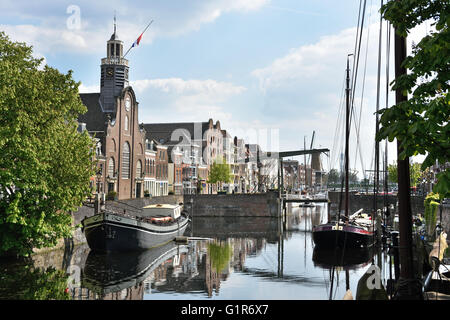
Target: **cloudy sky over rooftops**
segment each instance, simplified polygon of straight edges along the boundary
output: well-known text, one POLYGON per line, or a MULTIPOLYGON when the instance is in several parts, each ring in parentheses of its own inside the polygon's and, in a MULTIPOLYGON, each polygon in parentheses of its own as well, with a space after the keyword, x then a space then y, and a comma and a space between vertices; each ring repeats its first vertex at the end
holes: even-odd
MULTIPOLYGON (((0 30, 5 31, 12 39, 33 45, 35 54, 45 58, 45 62, 63 72, 74 70, 74 78, 82 83, 80 92, 99 92, 100 72, 100 59, 106 56, 106 42, 113 32, 113 17, 116 12, 118 36, 127 51, 151 19, 152 24, 143 36, 140 45, 128 52, 131 84, 136 92, 139 105, 139 121, 147 123, 219 120, 223 129, 252 143, 263 143, 271 133, 278 133, 280 150, 302 149, 305 135, 308 149, 313 130, 315 134, 314 147, 333 149, 331 157, 323 162, 327 170, 329 165, 338 167, 339 144, 334 139, 343 96, 343 85, 347 54, 354 52, 359 4, 358 0, 337 1, 333 0, 276 0, 106 1, 4 1, 0 3, 0 30)), ((367 5, 355 97, 356 116, 361 117, 360 143, 365 169, 370 169, 374 139, 379 21, 378 7, 381 1, 369 0, 367 5)), ((429 23, 411 33, 409 41, 417 42, 432 28, 429 23)), ((385 107, 385 50, 383 45, 381 89, 381 107, 385 107)), ((352 138, 351 165, 361 172, 361 160, 356 155, 356 139, 352 138)), ((395 155, 395 143, 389 147, 390 163, 395 155)), ((383 28, 383 44, 386 38, 386 24, 383 28)), ((393 58, 391 60, 391 81, 393 76, 393 58)), ((390 104, 394 103, 394 95, 389 95, 390 104)))

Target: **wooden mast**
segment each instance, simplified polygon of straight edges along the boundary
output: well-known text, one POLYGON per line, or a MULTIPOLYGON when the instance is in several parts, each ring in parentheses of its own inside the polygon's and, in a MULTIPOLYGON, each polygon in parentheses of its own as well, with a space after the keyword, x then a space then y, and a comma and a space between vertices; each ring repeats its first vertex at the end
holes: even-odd
MULTIPOLYGON (((349 144, 350 122, 350 78, 349 59, 350 53, 347 58, 346 81, 346 120, 345 151, 345 161, 344 159, 345 167, 345 215, 347 218, 349 217, 349 144)), ((348 225, 348 219, 345 220, 348 225)))

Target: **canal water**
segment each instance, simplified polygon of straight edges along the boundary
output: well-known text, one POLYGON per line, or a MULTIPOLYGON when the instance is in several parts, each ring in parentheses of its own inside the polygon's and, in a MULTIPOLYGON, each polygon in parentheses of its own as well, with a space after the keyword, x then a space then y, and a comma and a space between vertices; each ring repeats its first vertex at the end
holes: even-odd
POLYGON ((327 206, 322 204, 311 207, 301 207, 289 204, 285 218, 195 218, 184 234, 195 239, 185 243, 172 242, 141 253, 113 254, 93 254, 86 244, 33 256, 33 261, 28 263, 0 263, 0 299, 26 299, 125 300, 217 299, 276 300, 342 300, 348 288, 355 299, 359 280, 366 275, 373 274, 372 278, 385 287, 390 276, 387 253, 360 250, 356 252, 322 251, 315 250, 311 230, 313 225, 327 221, 327 206))

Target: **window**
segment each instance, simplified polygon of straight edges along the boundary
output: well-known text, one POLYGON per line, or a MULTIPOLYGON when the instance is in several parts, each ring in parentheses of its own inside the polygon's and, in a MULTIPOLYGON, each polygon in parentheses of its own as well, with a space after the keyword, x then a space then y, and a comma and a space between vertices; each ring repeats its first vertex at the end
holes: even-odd
POLYGON ((108 174, 110 178, 113 178, 115 174, 115 163, 114 158, 111 157, 109 160, 108 169, 108 174))
POLYGON ((129 122, 128 124, 129 120, 129 119, 127 115, 125 117, 124 130, 127 131, 128 131, 128 130, 129 122))
POLYGON ((102 154, 101 149, 101 142, 98 142, 96 145, 96 155, 99 156, 102 154))
POLYGON ((120 45, 118 44, 116 44, 116 56, 119 57, 120 57, 120 45))
POLYGON ((140 160, 138 160, 136 167, 136 176, 137 178, 141 178, 142 176, 142 164, 140 160))
POLYGON ((129 179, 130 177, 130 146, 128 142, 125 142, 123 147, 122 164, 122 178, 125 179, 129 179))

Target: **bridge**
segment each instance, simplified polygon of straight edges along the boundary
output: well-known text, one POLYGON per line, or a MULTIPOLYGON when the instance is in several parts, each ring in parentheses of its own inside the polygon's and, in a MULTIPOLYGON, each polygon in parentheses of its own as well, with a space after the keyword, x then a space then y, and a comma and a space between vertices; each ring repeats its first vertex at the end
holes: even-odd
POLYGON ((283 201, 287 203, 327 203, 328 201, 328 197, 324 196, 314 195, 316 196, 307 197, 300 195, 294 194, 284 194, 283 196, 282 194, 283 201))
MULTIPOLYGON (((283 162, 283 158, 288 157, 304 155, 309 154, 319 154, 323 153, 327 154, 330 150, 326 148, 321 148, 323 149, 298 150, 278 152, 268 152, 265 154, 269 157, 274 157, 274 156, 278 158, 278 182, 279 198, 282 199, 284 203, 289 202, 312 202, 306 199, 301 198, 293 199, 288 200, 286 196, 282 194, 282 190, 284 190, 284 183, 283 162)), ((328 199, 322 200, 317 199, 313 202, 328 202, 328 199)))

